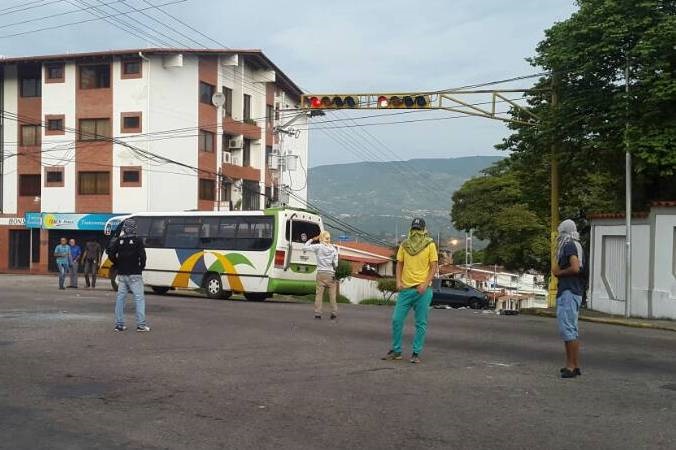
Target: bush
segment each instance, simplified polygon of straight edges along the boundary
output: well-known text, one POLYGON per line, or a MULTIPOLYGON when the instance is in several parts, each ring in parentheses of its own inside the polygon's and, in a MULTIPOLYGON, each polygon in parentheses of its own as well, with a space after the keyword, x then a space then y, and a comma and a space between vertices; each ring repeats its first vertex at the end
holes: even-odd
POLYGON ((389 303, 392 297, 397 291, 396 280, 393 278, 380 278, 377 283, 377 288, 383 295, 383 300, 385 304, 389 303))
POLYGON ((369 305, 392 306, 394 303, 388 300, 386 301, 385 299, 381 298, 368 298, 359 302, 360 305, 369 305))
POLYGON ((335 276, 336 280, 340 283, 344 279, 349 278, 352 274, 352 267, 349 261, 339 260, 338 265, 335 272, 335 276))

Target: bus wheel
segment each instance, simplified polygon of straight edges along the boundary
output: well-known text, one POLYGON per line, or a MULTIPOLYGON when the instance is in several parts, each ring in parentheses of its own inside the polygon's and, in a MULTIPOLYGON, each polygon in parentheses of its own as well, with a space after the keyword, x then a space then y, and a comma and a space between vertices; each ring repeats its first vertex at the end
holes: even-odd
POLYGON ((249 301, 264 301, 267 297, 268 299, 268 294, 266 293, 244 293, 244 297, 249 301))
POLYGON ((205 278, 203 284, 208 298, 216 299, 217 298, 223 298, 224 292, 222 288, 222 284, 220 276, 216 274, 208 274, 205 278))
POLYGON ((158 286, 152 286, 151 288, 154 293, 159 295, 163 295, 167 293, 170 289, 170 287, 158 286))
POLYGON ((111 286, 113 291, 117 292, 118 288, 117 278, 117 274, 116 270, 111 269, 109 275, 109 276, 111 282, 111 286))

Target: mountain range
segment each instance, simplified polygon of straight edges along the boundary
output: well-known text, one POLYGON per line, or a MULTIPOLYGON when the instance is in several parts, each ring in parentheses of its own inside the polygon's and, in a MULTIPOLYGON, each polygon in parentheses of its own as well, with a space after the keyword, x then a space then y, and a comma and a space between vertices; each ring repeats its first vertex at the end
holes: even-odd
MULTIPOLYGON (((503 158, 498 156, 474 156, 470 157, 439 159, 412 159, 407 161, 367 162, 318 166, 309 169, 308 176, 309 202, 320 210, 373 235, 390 240, 396 235, 405 233, 413 217, 424 217, 431 235, 440 233, 442 237, 458 235, 450 223, 451 196, 466 180, 503 158)), ((354 233, 338 230, 333 231, 355 238, 354 233)))

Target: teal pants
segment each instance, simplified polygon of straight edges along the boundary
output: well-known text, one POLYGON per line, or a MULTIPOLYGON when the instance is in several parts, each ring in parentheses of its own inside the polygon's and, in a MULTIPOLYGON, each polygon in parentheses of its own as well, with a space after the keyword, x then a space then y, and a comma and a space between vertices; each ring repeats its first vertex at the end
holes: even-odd
POLYGON ((414 308, 415 318, 415 335, 413 343, 413 352, 419 354, 423 351, 428 319, 429 308, 432 298, 433 291, 429 287, 423 294, 419 294, 415 288, 409 288, 399 292, 393 313, 392 320, 392 351, 397 352, 402 352, 402 338, 405 320, 411 308, 414 308))

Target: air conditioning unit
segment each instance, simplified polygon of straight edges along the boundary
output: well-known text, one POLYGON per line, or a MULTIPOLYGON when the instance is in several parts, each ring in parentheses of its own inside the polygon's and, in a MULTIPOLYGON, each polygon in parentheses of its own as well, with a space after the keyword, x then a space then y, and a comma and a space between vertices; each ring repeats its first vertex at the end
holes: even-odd
POLYGON ((231 149, 241 149, 243 146, 243 139, 242 137, 238 137, 236 138, 230 139, 228 143, 228 148, 231 149))
POLYGON ((226 164, 232 164, 232 160, 233 158, 231 153, 229 152, 223 152, 223 163, 226 164))
POLYGON ((269 160, 268 161, 268 168, 274 170, 278 170, 279 168, 280 159, 278 154, 276 154, 273 152, 270 156, 269 160))
POLYGON ((236 165, 241 165, 240 162, 240 158, 236 156, 232 156, 231 159, 231 164, 236 165))

